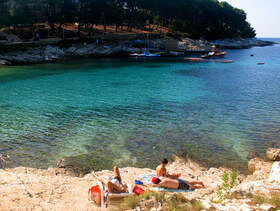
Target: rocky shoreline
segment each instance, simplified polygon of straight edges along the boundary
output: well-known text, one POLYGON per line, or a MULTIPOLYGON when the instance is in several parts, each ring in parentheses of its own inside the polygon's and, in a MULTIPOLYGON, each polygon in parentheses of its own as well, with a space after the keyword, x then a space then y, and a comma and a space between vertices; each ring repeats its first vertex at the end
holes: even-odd
POLYGON ((0 66, 37 64, 78 59, 104 57, 127 57, 133 53, 141 53, 146 51, 151 52, 162 52, 162 56, 174 56, 173 51, 177 51, 186 53, 203 52, 210 51, 212 45, 216 45, 222 49, 240 49, 249 48, 255 46, 266 46, 273 45, 273 42, 265 41, 254 39, 230 39, 219 41, 210 42, 201 40, 184 39, 180 41, 169 38, 164 38, 158 34, 147 38, 135 39, 138 37, 116 38, 89 38, 65 40, 59 39, 47 40, 43 40, 39 42, 30 42, 2 43, 0 46, 0 66))
MULTIPOLYGON (((195 201, 201 205, 195 210, 275 210, 280 209, 280 149, 270 148, 267 152, 267 159, 253 158, 248 165, 250 175, 237 174, 235 185, 229 190, 228 195, 219 194, 219 190, 223 190, 225 182, 224 176, 226 171, 230 175, 232 170, 225 168, 206 168, 195 162, 189 159, 184 159, 177 156, 173 156, 173 161, 168 167, 168 171, 182 173, 181 179, 191 179, 200 180, 205 183, 206 188, 180 194, 184 196, 184 201, 188 202, 195 201), (273 199, 272 195, 278 197, 273 199)), ((88 200, 87 191, 95 182, 89 173, 82 177, 74 177, 71 172, 64 168, 51 168, 44 170, 21 167, 0 170, 0 210, 98 210, 99 208, 92 202, 88 200)), ((155 174, 154 170, 146 168, 137 168, 127 167, 120 170, 124 181, 133 185, 138 175, 155 174)), ((161 203, 152 199, 147 200, 141 199, 135 207, 126 210, 145 210, 149 204, 149 210, 171 210, 165 206, 168 201, 162 199, 161 203)), ((101 176, 112 176, 112 171, 104 170, 96 173, 101 176)), ((177 193, 166 193, 164 197, 174 198, 179 197, 177 193)), ((148 186, 142 186, 146 190, 151 188, 148 186)))

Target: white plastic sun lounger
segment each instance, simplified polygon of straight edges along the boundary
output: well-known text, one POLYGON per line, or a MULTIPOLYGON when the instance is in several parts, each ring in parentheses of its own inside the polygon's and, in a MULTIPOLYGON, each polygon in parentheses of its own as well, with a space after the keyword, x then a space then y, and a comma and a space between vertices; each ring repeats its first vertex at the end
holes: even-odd
POLYGON ((128 193, 108 193, 107 189, 102 183, 98 181, 99 182, 97 182, 100 188, 101 192, 101 210, 104 210, 111 205, 116 204, 120 202, 120 200, 117 200, 118 199, 122 199, 126 197, 133 196, 134 196, 133 190, 130 184, 126 184, 128 188, 128 193), (117 199, 116 200, 112 200, 112 199, 117 199))

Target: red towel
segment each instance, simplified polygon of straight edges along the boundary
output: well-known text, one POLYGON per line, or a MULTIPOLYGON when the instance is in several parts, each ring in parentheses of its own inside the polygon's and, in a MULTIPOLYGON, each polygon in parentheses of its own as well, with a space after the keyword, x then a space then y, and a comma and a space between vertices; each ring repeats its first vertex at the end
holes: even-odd
POLYGON ((134 194, 138 196, 139 195, 146 192, 147 191, 144 191, 141 187, 137 186, 136 185, 133 189, 133 192, 136 193, 134 194))

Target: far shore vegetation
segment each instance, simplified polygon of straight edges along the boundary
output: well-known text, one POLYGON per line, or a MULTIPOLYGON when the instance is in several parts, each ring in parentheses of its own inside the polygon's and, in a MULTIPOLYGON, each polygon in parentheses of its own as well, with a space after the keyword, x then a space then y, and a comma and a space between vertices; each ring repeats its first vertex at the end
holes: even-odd
POLYGON ((130 33, 134 31, 141 33, 148 33, 153 32, 168 33, 172 36, 186 36, 190 38, 210 40, 229 38, 254 38, 256 35, 255 31, 246 20, 246 14, 242 9, 235 8, 226 2, 220 2, 217 0, 0 0, 0 30, 8 33, 17 35, 22 39, 31 39, 34 35, 34 30, 39 30, 41 38, 56 37, 93 36, 99 33, 113 32, 114 33, 130 33))

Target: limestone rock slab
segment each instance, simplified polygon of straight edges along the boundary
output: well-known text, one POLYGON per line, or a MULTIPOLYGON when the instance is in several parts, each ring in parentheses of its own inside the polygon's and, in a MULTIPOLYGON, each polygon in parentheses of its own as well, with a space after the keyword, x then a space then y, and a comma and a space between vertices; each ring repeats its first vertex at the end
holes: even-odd
POLYGON ((273 181, 280 182, 280 162, 274 162, 273 166, 272 164, 271 172, 269 178, 269 180, 273 181))
POLYGON ((273 161, 280 161, 280 148, 269 148, 266 153, 266 155, 268 159, 268 160, 273 161))

